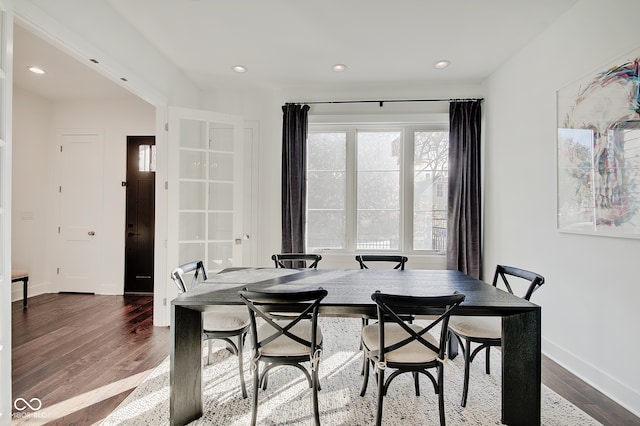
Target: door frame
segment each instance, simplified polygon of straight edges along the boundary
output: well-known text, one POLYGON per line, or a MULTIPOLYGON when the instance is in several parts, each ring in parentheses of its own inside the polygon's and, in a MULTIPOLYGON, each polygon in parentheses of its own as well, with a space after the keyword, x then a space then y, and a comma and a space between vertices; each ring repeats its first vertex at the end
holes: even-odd
POLYGON ((12 107, 13 85, 13 53, 11 47, 13 43, 13 5, 11 1, 0 0, 0 58, 0 72, 4 75, 0 82, 0 238, 1 242, 0 253, 0 310, 2 317, 0 321, 0 411, 3 415, 2 423, 9 423, 11 419, 12 405, 12 382, 11 359, 12 355, 11 316, 11 266, 12 174, 12 107))

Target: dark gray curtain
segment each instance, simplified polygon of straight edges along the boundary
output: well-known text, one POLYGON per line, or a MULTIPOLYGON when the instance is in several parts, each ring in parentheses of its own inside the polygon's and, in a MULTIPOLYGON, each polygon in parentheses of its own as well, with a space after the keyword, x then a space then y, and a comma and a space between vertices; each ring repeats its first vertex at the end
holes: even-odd
POLYGON ((447 229, 447 269, 458 270, 477 278, 481 278, 481 174, 480 165, 481 100, 471 101, 451 101, 449 112, 450 127, 449 144, 449 161, 447 229))
POLYGON ((305 251, 306 186, 306 144, 308 124, 308 105, 287 104, 283 106, 282 153, 282 253, 301 253, 305 251))

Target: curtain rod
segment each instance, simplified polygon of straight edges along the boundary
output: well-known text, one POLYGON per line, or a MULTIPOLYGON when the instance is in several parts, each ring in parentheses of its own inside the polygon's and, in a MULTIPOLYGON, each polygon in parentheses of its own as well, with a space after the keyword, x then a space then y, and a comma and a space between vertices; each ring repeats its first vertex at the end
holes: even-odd
POLYGON ((450 98, 446 99, 411 99, 389 100, 362 100, 340 101, 321 101, 299 102, 289 102, 285 104, 290 105, 299 105, 326 104, 341 104, 364 103, 378 103, 380 107, 383 107, 384 103, 398 103, 421 102, 442 102, 465 101, 483 101, 483 98, 450 98))

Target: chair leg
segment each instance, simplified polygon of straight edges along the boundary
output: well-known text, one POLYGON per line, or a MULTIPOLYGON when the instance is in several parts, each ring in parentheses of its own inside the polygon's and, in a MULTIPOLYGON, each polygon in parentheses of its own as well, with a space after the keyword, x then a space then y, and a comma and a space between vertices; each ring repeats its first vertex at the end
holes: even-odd
POLYGON ((366 352, 364 352, 364 362, 363 383, 361 389, 360 396, 364 396, 365 395, 368 383, 369 371, 369 362, 368 357, 366 352))
POLYGON ((438 371, 438 388, 437 386, 438 394, 439 414, 440 420, 440 425, 445 426, 445 418, 444 395, 444 379, 443 368, 441 365, 437 367, 438 371))
POLYGON ((247 398, 247 394, 245 382, 244 378, 243 357, 243 350, 244 332, 238 336, 238 361, 240 381, 242 394, 243 398, 247 398))
POLYGON ((469 382, 470 359, 471 353, 471 343, 469 339, 465 339, 464 361, 465 365, 464 374, 463 390, 461 404, 462 408, 466 406, 468 390, 469 382))
POLYGON ((312 393, 313 403, 314 417, 315 425, 320 426, 319 408, 318 401, 318 391, 320 387, 319 381, 318 370, 317 366, 312 369, 312 387, 313 385, 312 393))
POLYGON ((209 365, 211 361, 212 349, 212 339, 207 339, 208 347, 207 361, 207 365, 209 365))
POLYGON ((252 414, 251 425, 255 426, 257 421, 258 396, 259 384, 259 367, 258 362, 259 361, 255 360, 255 366, 252 365, 253 372, 252 373, 253 394, 252 397, 252 414))
POLYGON ((420 396, 419 381, 419 373, 417 372, 413 372, 414 380, 414 384, 416 396, 420 396))
POLYGON ((384 395, 385 391, 384 386, 384 369, 379 369, 376 374, 378 385, 378 402, 376 418, 376 426, 381 426, 382 422, 383 400, 384 395))
POLYGON ((262 390, 266 390, 267 389, 268 381, 268 373, 266 373, 262 378, 262 390))
MULTIPOLYGON (((361 370, 361 375, 364 375, 365 364, 367 363, 367 360, 365 355, 363 358, 363 364, 361 370)), ((363 317, 362 320, 362 330, 367 324, 368 326, 368 319, 367 319, 363 317)), ((363 351, 362 332, 361 334, 360 342, 359 346, 359 350, 363 351)))
POLYGON ((486 368, 486 374, 490 374, 490 348, 488 345, 485 350, 486 350, 486 365, 485 370, 486 368))

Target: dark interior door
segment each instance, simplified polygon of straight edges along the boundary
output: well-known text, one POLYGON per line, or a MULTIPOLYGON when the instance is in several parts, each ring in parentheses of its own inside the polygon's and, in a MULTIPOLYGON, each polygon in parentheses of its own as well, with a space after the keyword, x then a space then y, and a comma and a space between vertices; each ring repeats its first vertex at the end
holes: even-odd
POLYGON ((125 256, 125 293, 153 293, 155 202, 155 136, 127 136, 127 158, 125 256))

